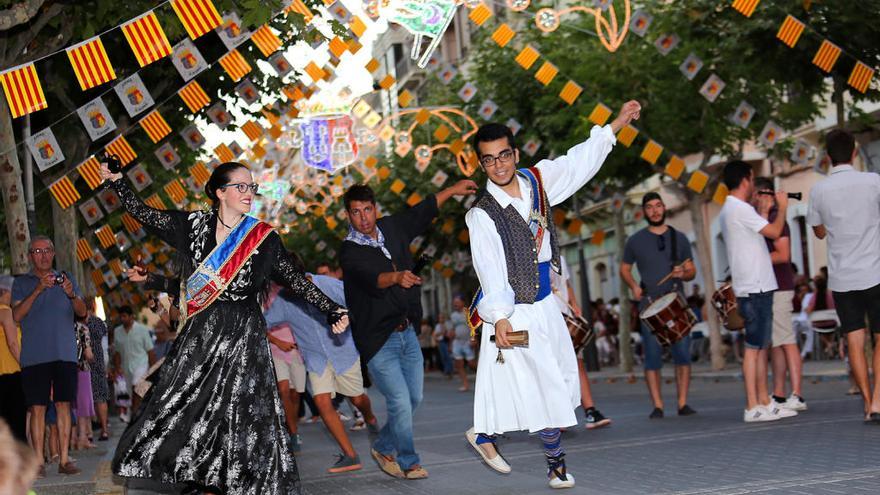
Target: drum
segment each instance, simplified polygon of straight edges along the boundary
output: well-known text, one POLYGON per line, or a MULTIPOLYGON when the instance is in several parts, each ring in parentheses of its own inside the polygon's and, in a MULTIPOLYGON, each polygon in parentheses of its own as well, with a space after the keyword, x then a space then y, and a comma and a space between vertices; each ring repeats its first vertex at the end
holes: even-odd
POLYGON ((696 323, 696 318, 683 296, 677 292, 672 292, 661 297, 649 305, 640 315, 641 320, 645 323, 655 336, 661 345, 671 345, 686 337, 696 323))
POLYGON ((595 333, 593 328, 589 324, 587 320, 581 316, 563 314, 574 348, 576 354, 579 355, 583 349, 595 339, 595 333))
POLYGON ((745 327, 745 323, 744 319, 738 310, 736 298, 731 285, 728 283, 721 286, 712 296, 712 301, 713 305, 721 317, 724 325, 728 330, 735 331, 741 330, 745 327))

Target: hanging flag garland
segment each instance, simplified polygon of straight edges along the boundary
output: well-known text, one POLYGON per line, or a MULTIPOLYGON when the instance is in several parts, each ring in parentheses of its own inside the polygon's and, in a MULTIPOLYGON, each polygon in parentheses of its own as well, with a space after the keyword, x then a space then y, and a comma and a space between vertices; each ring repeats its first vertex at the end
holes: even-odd
POLYGON ((117 78, 100 37, 95 37, 66 49, 69 60, 79 83, 83 91, 104 84, 117 78))

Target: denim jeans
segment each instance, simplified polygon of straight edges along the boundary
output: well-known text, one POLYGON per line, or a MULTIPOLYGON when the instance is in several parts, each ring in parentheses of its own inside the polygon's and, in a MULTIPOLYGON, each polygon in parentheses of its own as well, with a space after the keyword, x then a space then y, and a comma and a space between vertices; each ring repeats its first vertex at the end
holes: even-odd
POLYGON ((414 446, 413 433, 413 415, 423 396, 423 384, 424 372, 423 358, 417 336, 411 326, 401 332, 392 332, 387 341, 367 365, 373 382, 385 397, 388 419, 372 446, 377 451, 385 455, 396 455, 398 463, 402 469, 408 469, 420 462, 414 446))
POLYGON ((747 297, 737 297, 738 309, 745 322, 745 347, 752 349, 766 349, 770 347, 772 338, 773 310, 773 292, 751 294, 747 297))
MULTIPOLYGON (((642 338, 644 357, 644 369, 647 371, 654 371, 659 370, 663 367, 662 357, 663 349, 656 337, 646 324, 640 322, 640 331, 642 338)), ((668 347, 673 358, 675 366, 690 365, 691 361, 690 349, 691 345, 691 337, 690 334, 668 347)))
POLYGON ((447 375, 451 375, 453 372, 453 360, 448 343, 444 340, 438 341, 438 350, 440 355, 440 359, 442 368, 442 372, 447 375))

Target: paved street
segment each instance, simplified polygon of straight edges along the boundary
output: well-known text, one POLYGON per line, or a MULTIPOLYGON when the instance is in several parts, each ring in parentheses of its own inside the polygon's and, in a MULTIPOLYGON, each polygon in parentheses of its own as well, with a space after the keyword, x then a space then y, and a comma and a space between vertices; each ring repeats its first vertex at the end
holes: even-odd
MULTIPOLYGON (((680 418, 669 414, 673 407, 668 406, 665 420, 647 420, 650 409, 643 382, 618 379, 614 373, 596 374, 594 392, 601 410, 615 420, 610 428, 590 432, 574 427, 564 435, 569 471, 577 477, 577 487, 568 493, 623 494, 843 494, 880 492, 880 428, 861 424, 861 404, 858 398, 844 395, 848 386, 839 367, 808 363, 806 392, 810 410, 798 417, 773 423, 747 425, 742 422, 742 389, 734 371, 713 375, 702 374, 693 382, 691 405, 700 412, 696 417, 680 418)), ((457 392, 458 383, 434 375, 427 378, 425 400, 416 417, 416 444, 431 478, 420 481, 398 481, 381 473, 370 458, 366 431, 352 433, 355 446, 361 454, 366 469, 353 474, 329 475, 323 472, 334 460, 335 449, 321 424, 300 426, 304 441, 303 454, 297 457, 305 491, 310 494, 506 494, 549 493, 544 476, 544 459, 538 439, 518 432, 499 444, 514 470, 510 475, 498 475, 484 467, 462 437, 471 417, 471 395, 457 392)), ((107 456, 79 456, 86 473, 78 480, 53 476, 41 481, 36 493, 122 493, 109 476, 107 456)), ((144 484, 128 494, 169 493, 144 484)), ((385 416, 383 399, 372 394, 381 418, 385 416)), ((667 400, 673 401, 674 385, 664 384, 667 400)))

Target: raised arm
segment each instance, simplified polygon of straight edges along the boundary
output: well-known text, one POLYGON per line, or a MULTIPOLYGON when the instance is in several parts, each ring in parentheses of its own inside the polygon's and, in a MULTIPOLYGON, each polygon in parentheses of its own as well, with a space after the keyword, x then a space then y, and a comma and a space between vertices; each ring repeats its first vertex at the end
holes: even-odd
POLYGON ((297 262, 293 260, 290 254, 286 251, 278 234, 274 232, 264 241, 273 255, 272 279, 278 283, 290 289, 293 294, 299 296, 325 313, 329 314, 344 309, 322 292, 307 278, 297 262))

